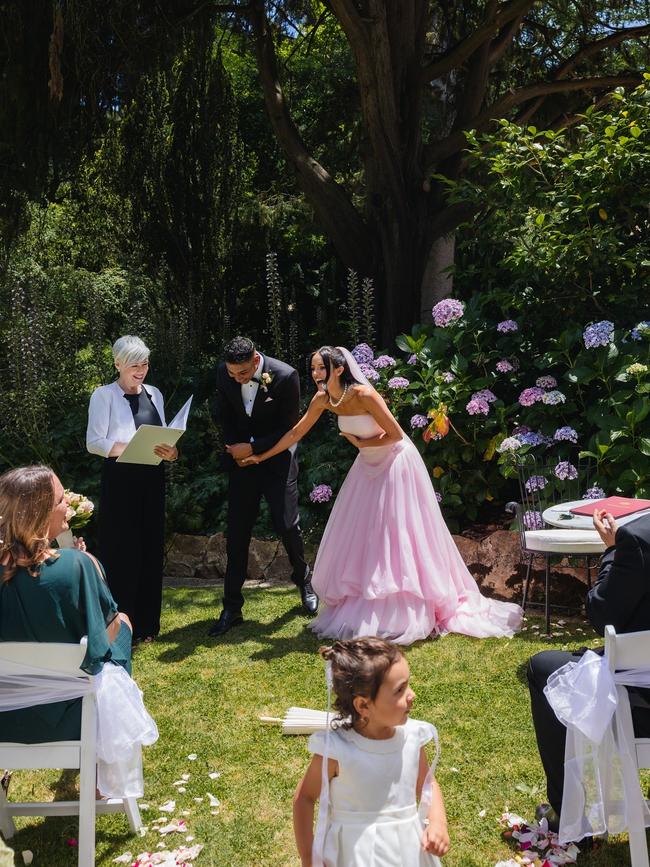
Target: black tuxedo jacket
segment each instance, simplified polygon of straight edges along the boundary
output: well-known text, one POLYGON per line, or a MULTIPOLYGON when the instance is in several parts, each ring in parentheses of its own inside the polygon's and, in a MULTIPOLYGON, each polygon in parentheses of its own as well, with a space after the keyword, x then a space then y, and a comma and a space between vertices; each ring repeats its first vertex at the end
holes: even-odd
POLYGON ((602 556, 597 582, 587 595, 586 607, 589 620, 598 634, 603 635, 606 625, 613 625, 617 633, 623 633, 650 630, 650 515, 643 515, 618 529, 614 547, 608 548, 602 556))
MULTIPOLYGON (((298 372, 288 364, 265 355, 262 374, 270 374, 271 380, 266 386, 263 381, 259 384, 250 418, 246 413, 241 393, 241 385, 228 375, 225 363, 219 365, 216 376, 216 398, 213 404, 213 419, 222 426, 225 444, 250 442, 254 453, 260 454, 274 446, 283 435, 298 422, 300 414, 300 387, 298 372)), ((288 472, 292 463, 295 459, 294 452, 284 451, 258 466, 281 472, 288 472)), ((234 461, 226 452, 222 467, 229 470, 237 467, 234 461)))

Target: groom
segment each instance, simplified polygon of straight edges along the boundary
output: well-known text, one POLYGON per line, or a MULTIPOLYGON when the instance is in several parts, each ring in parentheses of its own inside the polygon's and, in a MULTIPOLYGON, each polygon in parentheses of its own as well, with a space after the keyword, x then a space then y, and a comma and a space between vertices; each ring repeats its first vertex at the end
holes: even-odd
POLYGON ((297 475, 298 463, 294 447, 258 465, 246 465, 241 462, 247 457, 270 449, 299 419, 300 386, 297 371, 281 361, 261 355, 248 337, 234 337, 224 347, 224 360, 217 369, 215 420, 222 426, 226 448, 224 466, 229 476, 227 529, 227 564, 224 585, 223 611, 208 632, 211 637, 221 636, 243 620, 242 611, 244 600, 242 588, 247 572, 249 544, 262 496, 267 500, 274 528, 282 540, 292 567, 292 581, 299 587, 303 608, 310 614, 316 614, 318 599, 311 586, 309 568, 305 562, 304 547, 299 525, 297 475))

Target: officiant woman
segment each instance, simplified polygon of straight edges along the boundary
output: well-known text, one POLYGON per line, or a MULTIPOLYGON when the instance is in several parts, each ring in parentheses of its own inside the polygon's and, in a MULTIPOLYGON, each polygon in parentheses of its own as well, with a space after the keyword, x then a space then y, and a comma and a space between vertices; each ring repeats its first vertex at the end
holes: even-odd
POLYGON ((159 445, 153 450, 163 461, 157 466, 116 462, 141 424, 165 426, 163 397, 158 388, 143 384, 149 370, 149 349, 140 338, 126 334, 113 344, 113 359, 119 377, 113 383, 96 388, 90 399, 86 444, 89 452, 103 457, 99 511, 99 557, 105 568, 110 589, 120 609, 128 615, 133 625, 133 641, 151 642, 160 631, 164 542, 165 488, 164 462, 177 460, 176 446, 159 445))

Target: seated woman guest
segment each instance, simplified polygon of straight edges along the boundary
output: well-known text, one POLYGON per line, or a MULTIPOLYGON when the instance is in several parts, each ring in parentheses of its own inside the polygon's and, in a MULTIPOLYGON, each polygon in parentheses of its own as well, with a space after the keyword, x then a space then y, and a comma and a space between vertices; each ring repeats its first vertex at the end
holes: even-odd
MULTIPOLYGON (((26 641, 78 643, 83 636, 87 636, 87 651, 81 667, 90 674, 97 674, 107 662, 118 663, 130 673, 131 653, 131 632, 128 618, 119 612, 104 579, 100 564, 88 554, 74 548, 54 550, 50 542, 66 528, 67 503, 61 482, 47 466, 32 466, 11 470, 0 477, 0 641, 26 641)), ((25 743, 74 739, 80 737, 81 699, 67 701, 0 713, 0 740, 25 743)))
MULTIPOLYGON (((86 441, 88 452, 104 457, 99 506, 99 556, 106 570, 109 586, 121 610, 125 611, 133 623, 134 640, 151 641, 160 631, 164 537, 165 491, 164 466, 118 463, 117 459, 141 424, 164 426, 165 422, 163 396, 157 388, 143 384, 148 372, 150 351, 140 338, 128 335, 118 339, 113 346, 114 363, 119 375, 114 383, 97 388, 91 396, 86 441)), ((166 462, 177 459, 177 447, 160 444, 153 451, 166 462)))

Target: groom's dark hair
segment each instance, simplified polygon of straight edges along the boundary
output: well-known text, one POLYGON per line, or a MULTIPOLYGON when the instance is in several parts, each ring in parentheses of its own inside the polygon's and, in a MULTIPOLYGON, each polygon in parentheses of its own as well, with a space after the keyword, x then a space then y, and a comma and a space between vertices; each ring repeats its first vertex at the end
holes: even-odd
POLYGON ((241 336, 237 336, 228 341, 224 347, 224 358, 227 363, 234 364, 240 364, 245 362, 251 360, 255 351, 255 347, 253 342, 249 338, 241 336))

